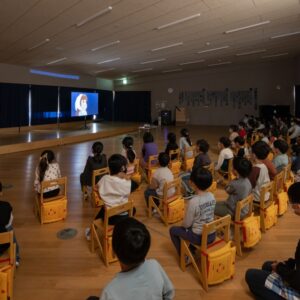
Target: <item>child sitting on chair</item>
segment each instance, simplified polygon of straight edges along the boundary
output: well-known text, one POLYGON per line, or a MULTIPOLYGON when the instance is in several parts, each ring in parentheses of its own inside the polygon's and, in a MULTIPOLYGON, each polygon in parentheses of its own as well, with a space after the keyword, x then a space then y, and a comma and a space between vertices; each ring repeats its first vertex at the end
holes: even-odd
MULTIPOLYGON (((103 144, 100 142, 95 142, 92 146, 92 151, 93 155, 88 157, 83 173, 80 174, 80 179, 81 187, 85 186, 89 186, 90 187, 93 185, 92 180, 93 175, 93 171, 99 169, 107 167, 107 160, 106 155, 102 153, 103 151, 103 144)), ((101 178, 96 178, 97 183, 100 179, 101 178)))
POLYGON ((154 139, 153 135, 149 132, 145 132, 143 136, 143 141, 144 143, 142 148, 142 152, 141 167, 145 168, 147 166, 148 162, 150 156, 159 154, 158 153, 158 147, 156 143, 154 143, 154 139))
MULTIPOLYGON (((184 157, 186 148, 191 147, 192 145, 192 144, 189 133, 188 129, 184 128, 180 130, 181 136, 181 137, 179 141, 179 147, 181 152, 181 156, 184 157)), ((187 154, 188 159, 193 157, 193 153, 194 152, 190 151, 187 154)))
MULTIPOLYGON (((12 223, 13 221, 12 207, 9 202, 5 201, 0 201, 0 233, 5 232, 12 231, 13 229, 12 223)), ((14 243, 16 244, 16 266, 19 266, 20 260, 19 246, 16 239, 15 232, 13 234, 14 243)), ((0 247, 0 256, 9 248, 9 244, 1 244, 0 247)), ((2 194, 2 183, 0 186, 0 194, 2 194)))
POLYGON ((233 158, 233 153, 231 149, 230 150, 231 143, 230 139, 226 137, 221 137, 219 140, 218 147, 220 151, 217 164, 215 168, 216 171, 228 172, 228 168, 229 160, 233 158))
POLYGON ((282 140, 275 140, 273 144, 274 148, 275 156, 273 160, 273 163, 277 171, 278 172, 279 172, 283 170, 283 168, 287 166, 289 162, 288 155, 285 153, 287 152, 289 147, 286 141, 282 140))
MULTIPOLYGON (((274 300, 287 299, 300 299, 300 241, 299 241, 296 249, 294 258, 290 258, 284 262, 268 261, 263 264, 262 269, 248 269, 246 273, 245 278, 250 290, 256 299, 274 300)), ((289 188, 288 193, 290 202, 295 214, 300 216, 300 183, 295 183, 289 188)))
MULTIPOLYGON (((177 150, 179 148, 176 141, 176 134, 171 132, 170 133, 169 132, 167 136, 168 142, 168 143, 166 147, 165 152, 165 154, 166 152, 169 156, 170 150, 177 150)), ((176 154, 172 156, 171 159, 172 160, 176 159, 176 154)))
MULTIPOLYGON (((35 174, 35 176, 34 187, 37 193, 41 193, 41 185, 42 181, 47 181, 57 179, 61 177, 61 174, 59 165, 55 160, 55 156, 52 150, 46 150, 42 152, 40 159, 39 164, 36 169, 35 174)), ((58 186, 53 186, 51 187, 45 188, 43 192, 43 197, 45 198, 49 198, 54 197, 58 195, 60 190, 58 186)))
MULTIPOLYGON (((205 191, 211 186, 213 180, 212 175, 208 169, 202 168, 197 168, 192 171, 190 179, 192 186, 196 193, 189 201, 182 225, 183 226, 174 226, 170 228, 170 236, 173 243, 180 257, 180 239, 189 240, 192 244, 201 245, 201 235, 204 224, 214 221, 214 213, 216 201, 213 194, 205 191)), ((208 236, 208 243, 214 242, 215 237, 215 233, 213 233, 208 236)))
MULTIPOLYGON (((219 201, 216 203, 215 212, 216 215, 222 217, 228 214, 234 219, 235 215, 236 207, 237 203, 247 197, 252 191, 252 187, 248 177, 251 173, 252 165, 250 161, 244 158, 235 157, 233 160, 233 171, 237 178, 229 183, 225 188, 225 190, 229 195, 226 201, 219 201)), ((247 215, 249 207, 244 207, 241 213, 241 218, 243 218, 247 215)))
MULTIPOLYGON (((170 169, 168 167, 169 161, 170 163, 170 158, 168 154, 164 152, 161 152, 158 157, 159 167, 159 168, 155 170, 152 177, 151 182, 147 189, 145 190, 144 194, 147 207, 148 207, 149 201, 150 196, 157 197, 162 197, 163 195, 164 184, 167 182, 173 181, 174 180, 174 176, 170 169)), ((175 193, 175 189, 173 189, 168 191, 168 196, 170 197, 175 193)), ((155 203, 159 206, 159 200, 158 200, 154 198, 155 203)))
POLYGON ((134 163, 136 158, 136 153, 134 149, 133 148, 134 141, 132 137, 128 136, 126 136, 122 141, 123 149, 121 154, 125 157, 126 157, 128 161, 127 170, 127 175, 129 176, 133 174, 135 169, 134 163))
MULTIPOLYGON (((269 147, 266 143, 262 141, 259 141, 252 145, 252 153, 253 165, 252 170, 249 176, 249 179, 251 183, 253 189, 254 201, 256 202, 260 202, 260 193, 261 187, 265 184, 270 182, 270 179, 268 170, 266 166, 263 161, 266 159, 269 153, 269 147)), ((269 196, 267 193, 265 201, 269 200, 269 196)))
MULTIPOLYGON (((149 250, 151 242, 151 236, 145 225, 133 218, 128 218, 116 224, 113 231, 112 244, 113 250, 119 260, 121 268, 121 272, 117 274, 113 280, 103 289, 100 300, 154 300, 170 300, 174 298, 175 294, 173 285, 165 272, 158 262, 153 259, 145 259, 149 250)), ((99 299, 96 297, 89 297, 88 300, 95 299, 99 299)))
POLYGON ((245 139, 240 136, 239 136, 235 138, 234 141, 235 148, 237 152, 236 156, 242 158, 249 158, 249 151, 247 147, 245 147, 245 139))

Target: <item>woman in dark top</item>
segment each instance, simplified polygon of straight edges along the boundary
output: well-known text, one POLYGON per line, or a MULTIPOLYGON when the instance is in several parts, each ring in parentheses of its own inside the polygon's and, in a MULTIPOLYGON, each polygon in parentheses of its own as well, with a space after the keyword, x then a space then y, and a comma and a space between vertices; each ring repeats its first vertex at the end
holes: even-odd
MULTIPOLYGON (((89 156, 86 163, 83 173, 80 174, 80 179, 81 187, 85 186, 84 185, 88 186, 92 186, 92 181, 93 171, 99 169, 106 167, 107 167, 107 160, 106 155, 102 153, 103 149, 103 144, 100 142, 95 142, 92 147, 93 156, 89 156)), ((100 180, 100 178, 96 178, 96 182, 100 180)))
MULTIPOLYGON (((168 142, 168 143, 166 147, 165 152, 165 154, 166 152, 169 156, 170 150, 177 150, 179 147, 176 142, 176 134, 171 132, 170 133, 169 132, 167 136, 168 142)), ((173 155, 171 158, 171 160, 176 159, 176 155, 173 155)))

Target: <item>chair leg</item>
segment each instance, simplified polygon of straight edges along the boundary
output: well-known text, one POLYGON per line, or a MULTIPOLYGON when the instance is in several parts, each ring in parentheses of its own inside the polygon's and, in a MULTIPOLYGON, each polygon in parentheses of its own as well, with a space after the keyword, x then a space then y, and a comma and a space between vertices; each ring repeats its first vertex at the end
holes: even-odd
POLYGON ((234 226, 234 237, 235 243, 237 254, 238 256, 242 257, 242 252, 241 241, 241 237, 240 226, 236 224, 234 226))
POLYGON ((264 234, 266 232, 265 221, 265 216, 264 211, 261 210, 260 213, 260 218, 261 230, 264 234))
POLYGON ((148 206, 147 210, 148 208, 148 218, 152 218, 152 213, 153 203, 153 199, 150 195, 149 199, 148 206))

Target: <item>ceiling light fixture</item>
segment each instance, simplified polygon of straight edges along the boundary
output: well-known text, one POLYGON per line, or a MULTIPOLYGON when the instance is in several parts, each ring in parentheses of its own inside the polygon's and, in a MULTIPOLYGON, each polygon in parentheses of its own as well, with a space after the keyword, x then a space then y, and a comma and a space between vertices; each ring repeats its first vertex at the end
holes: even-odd
POLYGON ((187 17, 171 22, 157 27, 155 29, 159 30, 167 28, 171 26, 173 26, 190 20, 194 19, 198 17, 200 17, 201 14, 200 13, 187 17))
POLYGON ((148 64, 158 62, 164 61, 167 59, 163 58, 161 59, 152 60, 148 61, 140 62, 140 64, 148 64))
POLYGON ((229 46, 227 45, 225 46, 220 47, 209 49, 203 50, 196 52, 199 54, 211 52, 217 51, 229 48, 229 46))
POLYGON ((287 37, 300 34, 300 31, 296 31, 298 32, 294 32, 282 34, 280 35, 272 36, 271 39, 275 39, 280 38, 287 37))
POLYGON ((51 65, 65 60, 68 58, 64 57, 53 61, 48 62, 47 65, 51 65))
POLYGON ((39 43, 35 45, 30 48, 27 49, 27 51, 30 51, 35 49, 51 41, 49 40, 51 39, 47 38, 46 39, 39 43))
POLYGON ((182 71, 182 69, 178 68, 177 69, 173 69, 167 70, 162 71, 162 73, 166 73, 175 72, 182 71))
POLYGON ((183 42, 179 42, 177 43, 176 43, 164 46, 157 48, 151 49, 152 53, 153 52, 166 49, 174 47, 183 45, 183 42))
POLYGON ((95 74, 96 72, 96 74, 110 71, 115 70, 115 68, 110 68, 108 69, 102 69, 94 72, 95 74))
POLYGON ((256 54, 265 52, 268 50, 264 49, 259 49, 261 50, 255 50, 241 53, 237 53, 236 56, 243 56, 256 54))
POLYGON ((180 63, 179 64, 180 66, 193 64, 200 63, 204 62, 206 60, 202 59, 200 60, 191 61, 180 63))
POLYGON ((120 60, 120 57, 116 58, 115 58, 102 61, 97 63, 98 64, 102 64, 110 62, 112 62, 120 60))
POLYGON ((135 73, 144 72, 153 70, 153 68, 146 68, 144 69, 134 70, 131 72, 135 73))
POLYGON ((280 53, 276 54, 263 56, 260 58, 270 58, 284 56, 288 55, 290 53, 280 53))
POLYGON ((108 6, 108 7, 89 17, 76 24, 77 27, 80 27, 93 20, 100 16, 101 16, 112 11, 112 6, 108 6))
POLYGON ((92 52, 93 50, 93 52, 98 50, 112 46, 120 43, 120 42, 118 39, 117 41, 113 41, 113 42, 102 45, 91 49, 92 52))
POLYGON ((270 23, 272 21, 266 20, 268 21, 265 21, 254 24, 246 26, 233 29, 225 31, 224 34, 228 34, 233 33, 240 31, 254 28, 265 25, 270 23))
POLYGON ((218 66, 223 65, 227 65, 233 63, 230 61, 227 61, 218 63, 210 64, 209 63, 208 67, 218 66))

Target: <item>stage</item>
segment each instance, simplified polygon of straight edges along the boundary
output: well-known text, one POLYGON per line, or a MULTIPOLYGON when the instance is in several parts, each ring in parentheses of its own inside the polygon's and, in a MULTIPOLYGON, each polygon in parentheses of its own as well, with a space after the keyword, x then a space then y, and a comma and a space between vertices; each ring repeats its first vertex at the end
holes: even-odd
POLYGON ((62 145, 82 142, 114 136, 131 132, 138 131, 140 124, 136 123, 111 122, 95 123, 91 122, 87 123, 87 129, 84 128, 84 122, 70 122, 68 123, 53 124, 33 126, 24 127, 4 128, 0 129, 0 154, 12 153, 50 147, 62 145))

